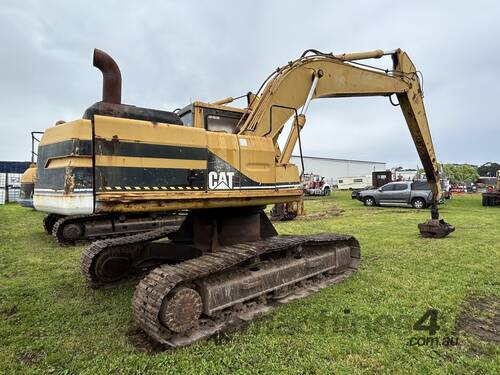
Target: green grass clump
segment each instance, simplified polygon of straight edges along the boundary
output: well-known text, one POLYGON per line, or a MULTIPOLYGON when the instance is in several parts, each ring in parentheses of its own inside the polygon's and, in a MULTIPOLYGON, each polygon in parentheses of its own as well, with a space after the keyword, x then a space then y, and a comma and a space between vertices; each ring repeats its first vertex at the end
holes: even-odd
POLYGON ((459 317, 471 296, 484 296, 498 300, 500 293, 500 207, 481 207, 479 195, 459 196, 441 206, 441 216, 457 228, 448 238, 435 240, 420 238, 416 225, 429 217, 429 211, 408 208, 365 207, 345 192, 334 192, 331 197, 312 198, 306 201, 306 209, 311 213, 326 211, 336 206, 342 214, 320 219, 304 219, 275 224, 281 234, 306 234, 326 232, 353 234, 361 244, 363 263, 358 272, 345 282, 322 290, 310 297, 282 306, 268 318, 252 323, 248 328, 221 341, 209 340, 184 349, 149 352, 137 349, 130 338, 136 331, 130 305, 134 286, 94 291, 87 288, 79 271, 79 258, 83 247, 59 247, 51 237, 44 233, 41 222, 44 214, 12 205, 0 206, 0 373, 84 373, 88 374, 187 373, 424 373, 500 373, 498 342, 485 342, 458 328, 459 317), (407 346, 410 337, 428 336, 426 332, 413 330, 413 324, 430 308, 437 309, 439 329, 435 336, 441 339, 451 335, 459 340, 457 346, 407 346))

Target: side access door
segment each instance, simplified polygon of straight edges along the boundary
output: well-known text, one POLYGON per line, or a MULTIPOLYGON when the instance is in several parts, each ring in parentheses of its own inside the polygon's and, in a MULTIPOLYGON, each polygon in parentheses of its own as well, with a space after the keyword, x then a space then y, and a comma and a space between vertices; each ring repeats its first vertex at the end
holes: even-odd
POLYGON ((395 203, 401 204, 405 203, 409 204, 411 202, 409 202, 411 194, 411 184, 407 183, 395 183, 393 188, 392 197, 392 202, 395 203))
POLYGON ((239 189, 241 177, 239 171, 240 161, 240 157, 238 141, 236 135, 219 132, 207 131, 207 176, 207 182, 206 191, 230 191, 239 189))
POLYGON ((378 199, 378 203, 381 204, 390 204, 392 201, 393 186, 395 185, 391 184, 387 184, 378 189, 378 195, 377 193, 378 199))

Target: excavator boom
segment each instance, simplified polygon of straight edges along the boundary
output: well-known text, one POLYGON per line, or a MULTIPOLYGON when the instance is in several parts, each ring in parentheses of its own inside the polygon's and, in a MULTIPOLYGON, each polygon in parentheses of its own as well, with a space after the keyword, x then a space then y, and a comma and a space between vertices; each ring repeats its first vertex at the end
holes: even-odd
MULTIPOLYGON (((301 57, 276 70, 275 74, 270 78, 259 96, 259 100, 251 104, 248 109, 248 117, 239 130, 240 134, 272 138, 275 149, 277 163, 287 164, 298 138, 299 133, 305 122, 305 116, 310 100, 320 98, 371 96, 387 96, 396 95, 405 119, 427 177, 433 191, 432 220, 439 220, 437 205, 442 196, 438 164, 423 102, 423 93, 419 78, 418 72, 406 52, 398 49, 393 51, 385 52, 381 50, 337 55, 327 54, 314 50, 308 50, 301 57), (356 65, 355 60, 378 58, 387 55, 393 56, 393 69, 383 70, 363 65, 356 65), (287 121, 295 114, 295 118, 283 152, 279 148, 278 139, 287 121), (305 56, 309 52, 314 52, 313 56, 305 56)), ((431 222, 433 228, 432 236, 443 236, 448 234, 452 227, 431 222)), ((425 235, 427 230, 421 228, 421 232, 425 235)))
MULTIPOLYGON (((324 98, 368 96, 385 96, 396 95, 425 170, 428 181, 434 183, 439 181, 439 171, 422 98, 422 91, 416 69, 406 53, 399 49, 389 53, 393 56, 394 66, 392 70, 382 71, 355 65, 349 62, 356 60, 381 57, 388 54, 380 50, 368 52, 337 55, 323 54, 300 58, 278 69, 275 75, 267 84, 260 95, 258 103, 249 109, 249 116, 241 128, 240 134, 244 134, 272 138, 278 150, 277 140, 289 118, 307 103, 313 83, 317 82, 312 93, 312 99, 324 98)), ((436 190, 436 200, 439 200, 440 189, 437 183, 436 190)), ((293 149, 295 142, 287 146, 293 149)), ((290 161, 282 158, 281 163, 290 161)))

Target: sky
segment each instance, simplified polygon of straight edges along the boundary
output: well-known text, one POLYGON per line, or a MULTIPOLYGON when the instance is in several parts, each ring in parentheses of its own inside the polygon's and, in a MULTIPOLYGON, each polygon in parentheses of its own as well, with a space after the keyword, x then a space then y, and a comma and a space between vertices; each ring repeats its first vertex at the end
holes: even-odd
MULTIPOLYGON (((18 1, 0 0, 0 43, 2 47, 0 77, 0 160, 29 160, 31 144, 30 131, 42 131, 60 120, 70 121, 81 117, 86 108, 101 99, 102 75, 92 65, 93 48, 104 49, 119 63, 123 78, 122 103, 170 111, 196 100, 209 102, 230 96, 235 97, 258 89, 263 81, 274 69, 296 58, 307 48, 336 53, 399 48, 407 51, 417 68, 423 72, 426 110, 438 160, 444 163, 470 163, 479 165, 489 161, 500 162, 500 127, 495 112, 500 99, 500 48, 500 2, 478 0, 474 2, 456 1, 309 1, 200 1, 18 1)), ((387 162, 387 166, 416 167, 420 162, 400 109, 392 106, 386 97, 368 98, 319 99, 312 102, 307 113, 307 123, 301 134, 304 155, 387 162)), ((390 57, 373 62, 376 66, 391 67, 390 57)))

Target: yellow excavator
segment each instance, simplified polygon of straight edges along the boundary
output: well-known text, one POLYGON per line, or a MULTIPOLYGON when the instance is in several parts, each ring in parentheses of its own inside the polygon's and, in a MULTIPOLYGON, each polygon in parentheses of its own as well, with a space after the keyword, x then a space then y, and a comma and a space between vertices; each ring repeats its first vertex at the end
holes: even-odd
MULTIPOLYGON (((363 96, 396 96, 434 193, 431 219, 419 226, 421 234, 428 237, 444 237, 455 228, 439 219, 437 204, 441 195, 438 167, 425 112, 418 72, 403 50, 337 54, 308 50, 297 59, 275 70, 264 82, 256 94, 248 93, 245 109, 229 105, 235 99, 229 98, 210 103, 194 102, 175 112, 161 111, 121 104, 121 75, 117 64, 108 54, 96 49, 94 53, 94 65, 103 73, 103 99, 86 110, 82 118, 46 129, 39 146, 37 180, 33 203, 38 210, 67 215, 98 215, 189 211, 180 228, 167 226, 135 235, 97 241, 88 246, 82 254, 80 268, 89 285, 94 288, 112 286, 146 273, 136 287, 132 304, 134 320, 154 340, 174 347, 183 346, 249 320, 274 307, 346 278, 357 269, 360 261, 360 244, 351 235, 328 234, 279 236, 263 210, 266 205, 294 201, 302 196, 299 169, 289 160, 305 123, 307 110, 312 99, 363 96), (382 70, 359 63, 363 59, 379 58, 389 54, 393 61, 392 69, 382 70), (278 139, 288 120, 293 121, 283 150, 278 146, 278 139)), ((68 222, 74 232, 85 231, 86 222, 68 222)))
POLYGON ((33 200, 34 186, 36 178, 36 168, 37 170, 36 164, 32 162, 29 166, 21 176, 21 187, 20 192, 19 203, 22 207, 33 208, 33 200))
POLYGON ((34 187, 36 179, 36 170, 37 172, 35 146, 39 141, 38 137, 44 132, 32 131, 31 134, 31 141, 32 145, 31 150, 31 162, 29 166, 21 176, 21 185, 19 201, 18 201, 21 206, 29 208, 33 208, 33 201, 34 187))

